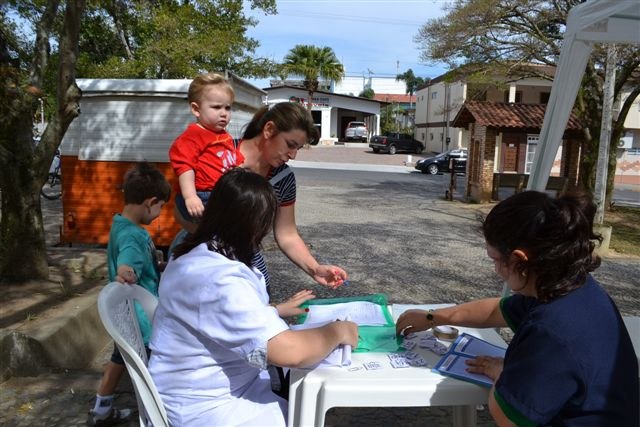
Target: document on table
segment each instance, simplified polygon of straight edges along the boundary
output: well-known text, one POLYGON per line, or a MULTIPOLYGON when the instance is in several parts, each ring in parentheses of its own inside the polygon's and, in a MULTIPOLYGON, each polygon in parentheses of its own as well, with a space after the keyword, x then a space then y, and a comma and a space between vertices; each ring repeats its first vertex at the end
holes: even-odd
POLYGON ((348 316, 350 321, 356 323, 360 326, 382 326, 387 324, 387 320, 384 314, 382 306, 376 303, 360 301, 321 305, 309 305, 309 311, 305 320, 305 324, 325 324, 332 321, 339 320, 345 320, 348 316))
MULTIPOLYGON (((318 367, 326 367, 335 366, 339 367, 344 366, 349 366, 351 363, 351 357, 352 349, 350 345, 340 345, 333 350, 324 360, 313 366, 307 368, 312 369, 318 367)), ((324 326, 325 325, 331 322, 313 323, 305 322, 304 324, 296 325, 290 325, 291 330, 299 330, 310 329, 324 326)))
MULTIPOLYGON (((292 325, 291 329, 296 330, 309 329, 323 326, 331 322, 338 320, 348 320, 353 322, 360 326, 384 326, 388 324, 388 320, 385 316, 384 307, 376 303, 364 301, 353 301, 349 302, 330 304, 319 304, 309 305, 309 310, 303 324, 297 325, 292 325)), ((314 367, 333 366, 349 366, 351 363, 351 356, 352 350, 351 346, 339 346, 333 351, 326 358, 314 367)))

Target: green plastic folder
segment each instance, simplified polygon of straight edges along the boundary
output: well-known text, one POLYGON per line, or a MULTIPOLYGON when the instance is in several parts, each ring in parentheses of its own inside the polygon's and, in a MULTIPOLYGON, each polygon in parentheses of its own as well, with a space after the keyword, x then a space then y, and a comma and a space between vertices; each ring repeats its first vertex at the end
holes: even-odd
MULTIPOLYGON (((402 338, 396 336, 395 324, 391 315, 388 309, 388 301, 386 295, 382 294, 373 294, 371 295, 309 300, 300 306, 304 308, 315 305, 325 305, 355 302, 368 302, 380 305, 387 324, 378 326, 362 325, 358 327, 359 338, 357 348, 352 352, 392 352, 399 351, 402 338)), ((307 313, 297 316, 296 323, 301 324, 305 322, 307 313)))

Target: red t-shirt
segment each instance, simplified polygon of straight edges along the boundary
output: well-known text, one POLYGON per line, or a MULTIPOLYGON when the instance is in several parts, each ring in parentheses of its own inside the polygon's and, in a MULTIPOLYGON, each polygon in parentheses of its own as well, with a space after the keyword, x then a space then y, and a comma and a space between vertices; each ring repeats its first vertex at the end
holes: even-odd
POLYGON ((213 132, 195 123, 191 123, 183 133, 176 138, 169 151, 169 159, 177 177, 192 169, 195 174, 195 186, 197 191, 210 191, 222 174, 244 162, 244 157, 236 147, 230 134, 226 132, 220 133, 213 132))

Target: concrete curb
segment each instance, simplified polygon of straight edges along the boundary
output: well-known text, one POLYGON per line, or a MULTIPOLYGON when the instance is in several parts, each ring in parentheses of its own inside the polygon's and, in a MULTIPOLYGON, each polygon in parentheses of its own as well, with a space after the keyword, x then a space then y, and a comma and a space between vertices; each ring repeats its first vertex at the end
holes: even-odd
POLYGON ((412 173, 415 169, 411 166, 376 165, 370 164, 340 163, 310 161, 292 160, 287 163, 294 168, 307 168, 318 169, 341 170, 364 171, 376 172, 399 173, 412 173))
POLYGON ((3 380, 11 376, 32 376, 47 372, 53 368, 80 368, 89 366, 95 357, 108 343, 110 338, 102 326, 97 309, 97 295, 102 287, 98 287, 90 290, 83 295, 63 303, 61 308, 64 315, 53 318, 36 319, 13 330, 4 330, 0 336, 0 357, 1 375, 3 380))

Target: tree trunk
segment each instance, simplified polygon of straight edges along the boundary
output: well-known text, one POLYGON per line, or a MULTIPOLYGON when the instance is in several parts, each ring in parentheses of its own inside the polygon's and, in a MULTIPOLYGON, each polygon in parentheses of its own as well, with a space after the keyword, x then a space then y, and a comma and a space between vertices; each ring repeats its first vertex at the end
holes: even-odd
POLYGON ((20 99, 15 99, 11 106, 14 110, 8 122, 2 136, 3 143, 12 148, 12 159, 3 158, 1 174, 2 191, 1 200, 2 215, 0 221, 0 276, 3 281, 22 282, 34 278, 48 278, 48 268, 40 201, 40 189, 47 176, 35 176, 33 167, 31 143, 32 139, 31 122, 32 113, 29 103, 30 95, 25 95, 20 99))
MULTIPOLYGON (((79 114, 79 102, 81 93, 75 82, 75 73, 78 51, 80 24, 85 4, 84 0, 66 1, 64 22, 59 39, 59 63, 56 90, 56 111, 50 119, 39 144, 34 148, 32 131, 34 112, 37 107, 39 88, 31 86, 23 87, 20 81, 21 72, 16 64, 8 63, 4 70, 5 83, 2 94, 5 103, 0 106, 0 182, 2 215, 0 219, 0 281, 25 282, 32 279, 42 280, 48 278, 48 266, 40 200, 40 190, 47 177, 47 173, 55 152, 72 120, 79 114), (10 78, 14 84, 8 84, 10 78)), ((34 63, 38 63, 47 56, 35 51, 34 63)), ((32 74, 31 81, 43 81, 32 74)), ((45 67, 33 65, 40 71, 45 67)), ((47 48, 43 42, 38 48, 47 48)))
MULTIPOLYGON (((40 192, 32 187, 31 190, 23 187, 24 191, 2 191, 2 217, 0 223, 0 270, 2 274, 2 280, 6 282, 24 282, 30 279, 47 279, 49 274, 40 201, 40 192)), ((29 171, 25 170, 19 180, 33 182, 32 178, 26 177, 29 171)), ((14 185, 21 185, 16 180, 14 185)))
POLYGON ((624 122, 635 100, 640 94, 640 87, 636 86, 628 95, 622 104, 613 124, 610 149, 612 154, 609 158, 607 188, 606 205, 607 207, 611 206, 612 197, 613 195, 615 174, 617 166, 617 161, 618 143, 624 132, 624 122))
POLYGON ((312 109, 313 99, 314 92, 313 90, 309 90, 308 93, 308 97, 307 108, 310 113, 311 113, 312 109))

